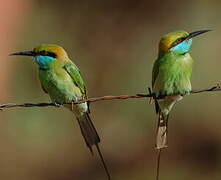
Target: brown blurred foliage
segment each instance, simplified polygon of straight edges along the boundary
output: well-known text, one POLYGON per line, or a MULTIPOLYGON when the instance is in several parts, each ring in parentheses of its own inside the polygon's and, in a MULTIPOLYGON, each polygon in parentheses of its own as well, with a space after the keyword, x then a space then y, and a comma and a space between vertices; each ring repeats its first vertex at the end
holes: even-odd
MULTIPOLYGON (((220 45, 221 19, 221 2, 205 0, 179 1, 171 0, 167 1, 123 0, 66 1, 52 0, 11 0, 7 1, 0 1, 6 5, 0 7, 1 33, 1 86, 2 102, 49 102, 48 96, 41 90, 37 75, 37 68, 29 58, 11 58, 7 56, 11 51, 28 50, 42 43, 54 43, 62 45, 68 52, 73 61, 78 65, 87 83, 90 97, 96 96, 126 94, 133 94, 146 92, 150 84, 152 64, 156 57, 158 42, 162 34, 175 30, 182 29, 189 31, 205 29, 213 29, 213 31, 194 40, 191 53, 195 61, 192 82, 194 88, 208 87, 219 82, 221 59, 219 51, 220 45)), ((76 121, 70 112, 62 108, 25 108, 21 109, 12 109, 2 112, 0 140, 0 150, 0 179, 47 180, 66 179, 93 180, 102 180, 106 178, 97 156, 91 157, 82 139, 76 121)), ((202 94, 187 97, 174 108, 170 119, 169 148, 162 154, 161 179, 220 179, 221 133, 219 129, 221 115, 219 111, 220 104, 219 99, 221 95, 218 93, 202 94)), ((107 161, 114 180, 121 179, 135 180, 154 179, 156 163, 155 159, 154 142, 156 118, 153 107, 144 99, 98 102, 91 105, 92 116, 102 139, 101 148, 107 161)))

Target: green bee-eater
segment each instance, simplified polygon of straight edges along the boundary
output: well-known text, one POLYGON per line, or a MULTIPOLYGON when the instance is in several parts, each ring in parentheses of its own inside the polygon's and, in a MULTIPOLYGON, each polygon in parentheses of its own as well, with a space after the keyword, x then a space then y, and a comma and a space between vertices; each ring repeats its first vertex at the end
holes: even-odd
MULTIPOLYGON (((47 92, 53 102, 59 104, 71 103, 71 102, 87 98, 87 93, 85 84, 81 76, 80 71, 76 65, 70 60, 65 50, 61 46, 50 44, 43 44, 36 48, 32 51, 28 51, 13 53, 10 55, 17 55, 32 56, 35 62, 37 63, 39 71, 39 77, 41 84, 42 88, 46 94, 47 92)), ((110 180, 110 176, 102 155, 98 145, 100 141, 98 134, 90 118, 89 113, 89 103, 80 103, 82 104, 77 104, 63 105, 74 113, 79 124, 81 132, 83 136, 87 146, 93 154, 92 147, 94 144, 97 149, 100 157, 108 177, 110 180)))
POLYGON ((156 140, 156 148, 159 149, 167 147, 167 134, 168 130, 167 128, 168 124, 168 120, 169 114, 172 108, 175 103, 183 98, 183 95, 187 94, 191 92, 191 84, 190 79, 192 71, 192 65, 193 61, 189 53, 190 48, 192 44, 192 38, 201 34, 210 31, 208 30, 202 30, 189 33, 182 31, 178 31, 169 33, 163 36, 160 41, 159 46, 159 50, 158 57, 155 62, 153 67, 152 76, 152 89, 157 98, 164 97, 156 101, 155 100, 156 111, 159 115, 158 120, 158 124, 156 140))

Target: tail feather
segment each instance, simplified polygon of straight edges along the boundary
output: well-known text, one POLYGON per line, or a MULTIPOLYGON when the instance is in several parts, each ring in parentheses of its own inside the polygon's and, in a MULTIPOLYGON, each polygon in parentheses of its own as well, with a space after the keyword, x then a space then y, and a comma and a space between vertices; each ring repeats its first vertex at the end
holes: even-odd
POLYGON ((81 131, 82 134, 84 138, 85 142, 87 146, 90 150, 93 155, 93 153, 92 146, 97 144, 100 143, 100 138, 90 118, 88 113, 85 113, 84 115, 79 118, 77 118, 81 131))
POLYGON ((100 143, 100 138, 92 122, 88 113, 86 113, 79 118, 77 118, 81 131, 82 134, 84 138, 86 144, 93 156, 93 151, 92 146, 95 145, 102 163, 103 166, 107 175, 108 179, 108 180, 112 179, 110 178, 110 174, 109 172, 106 164, 104 160, 103 156, 101 152, 98 144, 100 143))
POLYGON ((168 133, 168 121, 169 115, 165 115, 160 112, 159 111, 158 122, 157 128, 156 143, 156 149, 160 149, 168 147, 168 137, 167 139, 168 133))
POLYGON ((98 144, 96 144, 96 147, 100 158, 103 166, 105 170, 106 174, 108 178, 108 180, 111 180, 111 177, 109 171, 105 162, 101 151, 98 144))

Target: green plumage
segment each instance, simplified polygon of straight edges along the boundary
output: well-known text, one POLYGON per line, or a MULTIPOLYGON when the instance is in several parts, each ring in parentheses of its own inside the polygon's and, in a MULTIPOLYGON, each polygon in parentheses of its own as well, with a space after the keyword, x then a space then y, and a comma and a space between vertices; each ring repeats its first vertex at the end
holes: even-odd
MULTIPOLYGON (((73 62, 69 61, 63 61, 56 59, 48 63, 47 70, 43 69, 39 69, 39 77, 42 87, 46 93, 50 95, 52 101, 58 104, 70 103, 74 101, 81 100, 86 98, 86 88, 85 86, 79 70, 73 62)), ((91 121, 88 112, 88 103, 79 103, 81 104, 65 105, 72 111, 73 111, 77 119, 81 129, 81 131, 87 145, 92 153, 92 144, 97 146, 100 141, 98 134, 91 121)))
POLYGON ((63 48, 57 45, 49 44, 44 44, 36 48, 35 47, 33 51, 29 51, 14 53, 11 55, 20 55, 33 56, 35 61, 39 67, 39 78, 43 89, 51 98, 52 102, 63 105, 72 111, 75 115, 78 123, 80 127, 81 132, 87 146, 93 154, 92 146, 94 145, 97 149, 103 165, 107 174, 108 179, 110 180, 110 176, 99 147, 100 139, 98 134, 90 118, 89 113, 89 108, 87 102, 76 104, 65 104, 70 103, 87 98, 87 94, 85 84, 82 78, 79 70, 75 64, 70 60, 67 54, 63 48))
MULTIPOLYGON (((56 59, 49 64, 47 70, 39 69, 39 77, 41 84, 43 88, 50 96, 53 102, 60 103, 58 104, 68 103, 79 99, 86 98, 86 88, 80 74, 80 72, 76 66, 72 62, 68 62, 59 60, 56 59)), ((87 111, 87 107, 88 106, 84 105, 84 109, 81 110, 85 112, 87 111)), ((82 104, 80 104, 76 106, 82 106, 82 104)), ((87 103, 82 103, 85 104, 87 103)))
MULTIPOLYGON (((193 61, 189 53, 182 55, 172 52, 170 52, 160 57, 155 61, 152 76, 153 77, 152 82, 153 91, 156 95, 157 97, 160 96, 165 96, 179 94, 188 94, 191 90, 191 84, 190 79, 192 71, 192 65, 193 61)), ((159 104, 162 112, 165 112, 165 114, 168 114, 171 109, 171 104, 174 104, 174 100, 170 103, 163 101, 159 101, 159 104)))
POLYGON ((161 99, 155 99, 155 103, 156 111, 159 114, 158 119, 158 123, 156 141, 156 148, 161 149, 167 147, 167 138, 168 128, 167 130, 169 114, 172 108, 176 102, 182 99, 183 95, 191 93, 191 84, 190 80, 192 71, 192 67, 193 61, 189 53, 190 48, 192 44, 192 38, 198 35, 209 31, 207 30, 203 30, 201 31, 197 31, 190 33, 190 34, 184 31, 178 31, 169 33, 163 36, 160 41, 159 46, 159 50, 158 57, 155 62, 153 67, 152 76, 152 90, 156 97, 161 99))

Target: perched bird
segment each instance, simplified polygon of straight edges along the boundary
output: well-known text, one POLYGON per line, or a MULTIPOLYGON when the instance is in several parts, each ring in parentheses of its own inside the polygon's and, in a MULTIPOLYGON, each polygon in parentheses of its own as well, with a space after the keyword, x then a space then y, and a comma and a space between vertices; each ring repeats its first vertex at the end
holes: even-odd
MULTIPOLYGON (((60 46, 52 44, 43 44, 30 51, 17 52, 9 55, 13 55, 32 56, 35 62, 37 63, 39 71, 39 77, 41 84, 42 88, 45 93, 48 93, 53 103, 60 104, 71 103, 74 101, 81 100, 87 98, 87 92, 85 84, 81 76, 80 71, 76 65, 70 60, 65 50, 60 46)), ((100 157, 105 170, 109 179, 111 178, 109 173, 98 144, 100 143, 100 139, 98 134, 93 124, 89 115, 89 104, 85 102, 86 103, 63 105, 72 111, 76 117, 80 127, 81 132, 83 136, 87 146, 93 155, 92 145, 95 145, 100 157)))
POLYGON ((193 61, 189 53, 192 43, 192 38, 201 34, 210 31, 208 30, 202 30, 190 33, 183 31, 177 31, 169 33, 163 36, 160 41, 159 46, 158 58, 156 60, 153 67, 152 76, 152 90, 155 95, 155 102, 156 112, 158 115, 158 123, 156 141, 156 148, 161 149, 167 147, 168 120, 170 111, 175 103, 183 98, 183 95, 191 93, 191 84, 190 80, 192 71, 192 65, 193 61))

